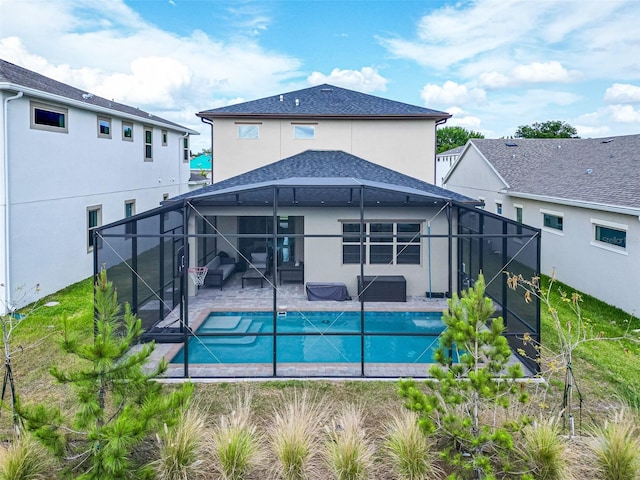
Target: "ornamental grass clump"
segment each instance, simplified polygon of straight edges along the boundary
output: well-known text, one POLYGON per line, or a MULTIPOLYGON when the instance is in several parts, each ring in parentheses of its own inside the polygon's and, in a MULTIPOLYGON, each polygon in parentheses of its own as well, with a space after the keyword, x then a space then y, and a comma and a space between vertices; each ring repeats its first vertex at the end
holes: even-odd
POLYGON ((291 399, 285 401, 281 407, 275 410, 268 434, 271 447, 275 455, 274 474, 279 478, 285 480, 301 480, 313 476, 318 470, 317 458, 321 448, 321 430, 326 418, 326 414, 319 404, 310 398, 306 392, 300 394, 296 391, 291 399))
POLYGON ((531 477, 540 480, 573 480, 577 477, 572 473, 571 454, 568 443, 565 438, 561 436, 557 420, 553 418, 547 421, 536 422, 525 427, 522 431, 522 443, 517 450, 518 455, 525 463, 525 468, 529 473, 531 477))
POLYGON ((392 415, 385 441, 384 446, 394 472, 400 480, 421 480, 443 478, 443 473, 437 462, 437 455, 433 448, 433 442, 421 430, 418 424, 418 416, 415 412, 404 410, 392 415))
POLYGON ((206 436, 205 423, 200 408, 192 405, 181 410, 176 424, 170 428, 165 424, 163 433, 157 435, 159 447, 158 459, 151 464, 158 480, 184 480, 204 478, 207 472, 207 466, 203 460, 207 457, 206 446, 206 436))
POLYGON ((627 409, 622 407, 610 421, 606 421, 602 426, 595 427, 591 429, 592 439, 588 444, 595 457, 595 461, 599 476, 602 480, 637 480, 640 476, 640 430, 638 418, 627 409))
POLYGON ((48 450, 30 436, 23 432, 20 437, 16 436, 10 444, 0 446, 0 479, 5 480, 42 480, 52 478, 55 467, 55 463, 48 450))
POLYGON ((220 421, 213 429, 210 440, 210 449, 215 462, 215 467, 223 480, 240 480, 245 478, 260 464, 263 457, 262 440, 255 426, 251 420, 251 395, 247 392, 244 396, 238 397, 234 410, 228 415, 221 416, 220 421))
POLYGON ((326 427, 328 433, 327 452, 327 464, 337 480, 362 480, 370 478, 374 465, 374 455, 375 449, 368 439, 363 424, 363 413, 361 409, 352 405, 347 405, 332 423, 326 427))

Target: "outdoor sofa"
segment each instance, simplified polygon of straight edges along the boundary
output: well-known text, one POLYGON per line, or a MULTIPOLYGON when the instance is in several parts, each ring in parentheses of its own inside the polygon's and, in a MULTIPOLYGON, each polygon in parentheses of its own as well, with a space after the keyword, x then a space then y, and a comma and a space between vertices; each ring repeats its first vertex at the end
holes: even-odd
POLYGON ((206 264, 208 271, 204 281, 204 287, 218 287, 222 289, 224 282, 235 272, 236 268, 235 260, 223 252, 221 252, 213 258, 210 262, 206 264))

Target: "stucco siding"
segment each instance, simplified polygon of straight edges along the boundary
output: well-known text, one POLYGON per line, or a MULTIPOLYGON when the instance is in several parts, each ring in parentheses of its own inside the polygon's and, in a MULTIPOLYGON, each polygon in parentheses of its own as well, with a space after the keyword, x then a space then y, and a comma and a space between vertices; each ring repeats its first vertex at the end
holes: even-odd
POLYGON ((430 183, 434 181, 435 129, 434 120, 330 120, 304 119, 265 119, 249 122, 245 119, 218 119, 214 121, 214 141, 213 145, 214 181, 218 182, 308 150, 342 150, 372 162, 430 183), (259 139, 238 139, 238 124, 256 123, 259 127, 259 139), (293 132, 295 124, 311 124, 315 126, 315 139, 296 139, 293 132))

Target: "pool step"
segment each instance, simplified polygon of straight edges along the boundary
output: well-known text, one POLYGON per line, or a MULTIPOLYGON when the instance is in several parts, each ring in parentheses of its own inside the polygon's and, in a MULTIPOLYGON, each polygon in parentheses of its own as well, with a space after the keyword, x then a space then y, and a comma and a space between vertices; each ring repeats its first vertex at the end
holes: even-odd
POLYGON ((239 333, 241 332, 249 334, 244 336, 232 336, 210 337, 201 337, 200 340, 207 345, 249 345, 254 343, 257 338, 255 335, 249 335, 252 333, 256 333, 261 330, 263 323, 261 322, 256 322, 250 319, 247 319, 248 323, 247 329, 235 331, 234 333, 239 333))

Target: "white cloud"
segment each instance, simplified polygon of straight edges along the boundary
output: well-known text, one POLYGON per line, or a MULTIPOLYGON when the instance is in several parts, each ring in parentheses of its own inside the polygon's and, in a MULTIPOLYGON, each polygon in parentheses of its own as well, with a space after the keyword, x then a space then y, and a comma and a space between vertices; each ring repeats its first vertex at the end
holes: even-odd
POLYGON ((512 79, 505 75, 494 71, 490 72, 482 73, 479 77, 479 84, 484 87, 491 89, 496 89, 509 86, 512 84, 512 79))
POLYGON ((465 85, 461 85, 455 82, 448 80, 441 86, 434 84, 426 84, 421 91, 421 97, 426 106, 459 104, 482 103, 486 100, 486 94, 484 90, 477 88, 468 89, 465 85))
POLYGON ((619 104, 623 104, 632 103, 630 104, 640 103, 640 86, 625 84, 615 83, 605 91, 604 100, 609 103, 619 104))
POLYGON ((609 111, 614 122, 625 123, 629 123, 640 124, 640 110, 636 110, 630 105, 613 105, 609 107, 609 111))
POLYGON ((447 122, 447 126, 459 126, 463 127, 467 129, 476 130, 480 127, 481 122, 480 118, 469 114, 459 107, 455 106, 452 106, 446 109, 447 112, 453 115, 447 122))
POLYGON ((360 71, 354 70, 341 70, 337 68, 333 69, 329 75, 325 75, 319 72, 314 72, 306 79, 310 85, 318 85, 326 83, 367 93, 379 91, 386 91, 386 85, 389 81, 379 74, 375 68, 369 67, 363 67, 360 71))
MULTIPOLYGON (((208 145, 209 131, 193 114, 242 95, 254 99, 293 84, 297 87, 302 86, 301 61, 288 55, 266 50, 249 38, 217 39, 200 30, 196 30, 185 36, 164 31, 141 18, 121 0, 102 2, 79 0, 60 2, 43 2, 39 0, 0 0, 2 4, 0 20, 0 57, 34 71, 71 85, 123 103, 138 107, 201 132, 201 138, 193 140, 208 145)), ((266 26, 267 18, 262 16, 251 21, 251 28, 262 31, 266 26)))
POLYGON ((547 62, 535 62, 528 64, 518 65, 512 68, 505 74, 494 71, 482 73, 479 77, 479 84, 484 87, 494 89, 509 87, 530 83, 566 83, 579 76, 577 72, 571 72, 565 68, 560 62, 554 61, 547 62))

